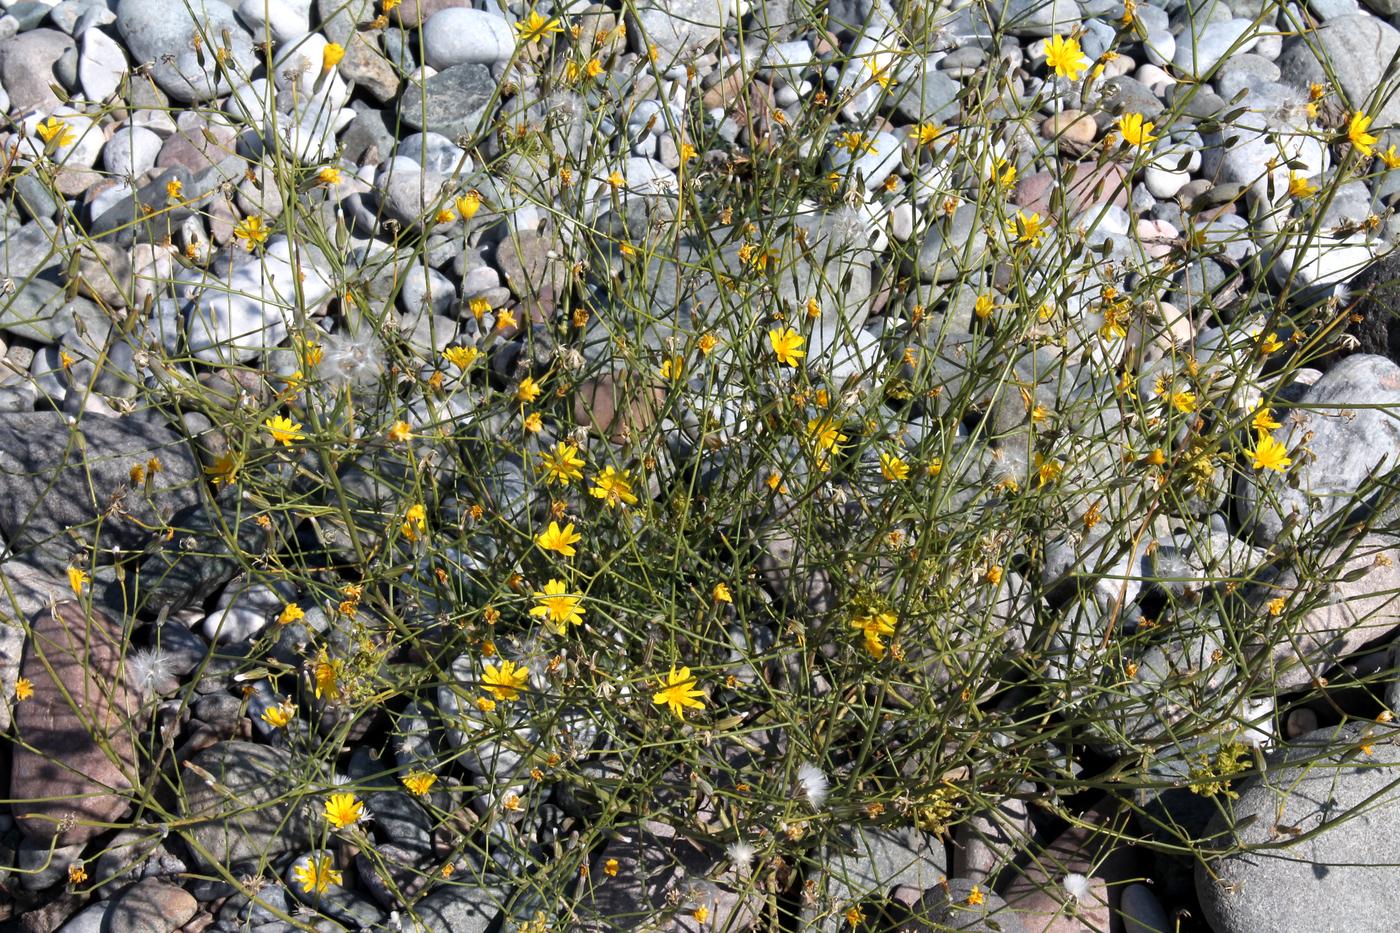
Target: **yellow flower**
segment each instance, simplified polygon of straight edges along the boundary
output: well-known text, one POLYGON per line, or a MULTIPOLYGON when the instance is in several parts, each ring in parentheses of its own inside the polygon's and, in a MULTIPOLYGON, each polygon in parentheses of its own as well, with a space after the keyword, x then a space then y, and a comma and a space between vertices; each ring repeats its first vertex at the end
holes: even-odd
POLYGON ((966 903, 970 906, 977 906, 983 904, 985 900, 985 896, 978 885, 973 884, 966 899, 966 903))
POLYGON ((1267 355, 1277 352, 1283 348, 1284 344, 1278 337, 1276 332, 1270 331, 1259 340, 1259 348, 1262 354, 1267 355))
POLYGON ((1269 469, 1282 473, 1291 465, 1291 459, 1288 455, 1288 448, 1282 443, 1276 440, 1271 435, 1261 431, 1257 436, 1256 444, 1254 448, 1245 452, 1252 458, 1254 470, 1269 469))
POLYGON ((877 660, 883 659, 887 650, 881 637, 894 635, 898 619, 894 613, 886 611, 872 611, 852 618, 849 624, 852 629, 862 633, 866 650, 877 660))
POLYGON ((284 728, 292 721, 295 713, 295 706, 289 701, 284 701, 265 710, 260 717, 262 721, 273 728, 279 729, 284 728))
POLYGON ((1045 224, 1038 212, 1033 212, 1028 216, 1022 211, 1018 210, 1015 218, 1007 222, 1007 235, 1014 237, 1019 243, 1037 246, 1045 234, 1045 224))
POLYGON ((1298 172, 1290 172, 1287 194, 1296 199, 1303 200, 1311 197, 1317 193, 1318 187, 1311 184, 1308 177, 1298 172))
POLYGON ((251 216, 243 220, 233 228, 233 234, 235 238, 242 241, 246 249, 250 251, 256 246, 263 244, 269 236, 269 231, 261 218, 257 216, 251 216))
POLYGON ((477 358, 480 352, 476 347, 455 346, 446 348, 442 352, 443 357, 451 364, 463 371, 470 367, 477 358))
POLYGON ((712 591, 712 598, 717 603, 723 603, 732 604, 733 601, 732 594, 728 586, 723 582, 716 583, 712 591))
POLYGON ((608 508, 613 508, 622 505, 635 505, 639 501, 633 491, 629 470, 618 472, 610 465, 594 477, 594 485, 588 490, 592 496, 605 502, 608 508))
POLYGON ((541 432, 543 425, 542 415, 538 412, 532 412, 523 419, 523 428, 526 432, 533 433, 541 432))
POLYGON ((478 211, 482 203, 482 197, 476 189, 472 189, 454 200, 457 212, 464 221, 472 219, 478 211))
POLYGON ((1267 433, 1280 427, 1281 425, 1274 417, 1271 409, 1267 407, 1261 407, 1252 414, 1251 425, 1257 432, 1267 433))
POLYGON ((526 43, 538 43, 555 34, 563 31, 563 27, 558 18, 546 18, 533 8, 526 18, 514 24, 520 40, 526 43))
POLYGON ((353 793, 334 793, 328 798, 324 806, 324 815, 328 823, 335 829, 341 829, 354 825, 363 818, 363 803, 357 799, 353 793))
POLYGON ((82 591, 89 579, 89 575, 80 568, 70 566, 67 570, 68 581, 71 589, 75 596, 81 597, 82 591))
POLYGON ((1000 584, 1004 576, 1004 571, 1002 567, 998 565, 993 565, 986 570, 983 575, 984 581, 995 586, 1000 584))
POLYGON ((1008 190, 1014 186, 1017 178, 1017 168, 1007 159, 1003 157, 996 159, 993 165, 993 179, 1000 188, 1008 190))
POLYGON ((416 542, 426 530, 426 510, 424 505, 420 503, 411 505, 406 511, 404 520, 401 524, 401 533, 412 542, 416 542))
POLYGON ((1286 607, 1286 599, 1281 596, 1269 600, 1265 605, 1270 615, 1275 617, 1280 615, 1286 607))
POLYGON ((707 355, 717 346, 718 340, 713 333, 707 332, 702 334, 698 341, 698 347, 703 355, 707 355))
POLYGON ((392 442, 399 443, 408 440, 411 435, 411 426, 407 421, 399 420, 392 424, 386 433, 387 438, 392 442))
POLYGON ((835 143, 835 147, 845 149, 854 156, 864 154, 872 153, 876 151, 874 143, 866 138, 863 134, 857 131, 848 131, 840 134, 835 143))
POLYGON ((400 779, 403 784, 414 796, 424 796, 431 790, 438 778, 433 774, 423 771, 411 771, 400 779))
POLYGON ((1046 47, 1046 64, 1059 76, 1075 81, 1091 62, 1083 53, 1078 40, 1072 37, 1066 38, 1056 35, 1050 38, 1046 47))
POLYGON ((1155 125, 1151 122, 1145 122, 1143 113, 1126 113, 1119 117, 1118 124, 1119 132, 1127 143, 1135 147, 1141 148, 1145 147, 1158 139, 1152 132, 1155 125))
POLYGON ((305 612, 295 603, 287 603, 277 617, 276 622, 279 625, 285 625, 302 620, 305 616, 305 612))
POLYGON ((565 557, 575 557, 576 551, 573 545, 581 540, 581 535, 577 533, 572 522, 566 524, 562 529, 556 521, 551 521, 547 529, 538 534, 535 539, 535 543, 543 550, 554 551, 565 557))
POLYGON ((172 200, 176 200, 180 198, 182 194, 183 184, 179 179, 174 179, 166 183, 167 196, 172 200))
POLYGON ((76 141, 77 137, 68 124, 54 116, 51 116, 36 126, 36 131, 45 144, 54 144, 60 147, 69 145, 76 141))
POLYGON ((88 879, 88 875, 83 864, 76 862, 69 865, 67 871, 69 882, 75 885, 83 883, 88 879))
POLYGON ((806 351, 801 349, 805 342, 804 338, 792 327, 769 330, 768 335, 771 348, 780 364, 795 367, 799 365, 799 360, 806 355, 806 351))
POLYGON ((698 153, 694 145, 688 142, 682 142, 679 148, 679 158, 682 163, 687 163, 697 157, 698 153))
POLYGON ((539 456, 541 460, 540 469, 545 472, 546 485, 554 484, 567 485, 573 480, 582 479, 582 468, 584 461, 579 455, 578 446, 557 441, 553 452, 541 451, 539 456))
POLYGON ((1400 153, 1397 153, 1396 147, 1393 143, 1385 151, 1378 154, 1378 156, 1387 169, 1392 169, 1400 168, 1400 153))
POLYGON ((302 426, 285 416, 275 416, 265 420, 264 426, 270 434, 274 444, 280 443, 289 448, 296 441, 304 440, 305 436, 302 432, 302 426))
MULTIPOLYGON (((326 650, 322 648, 313 667, 312 673, 314 685, 314 695, 318 700, 324 696, 331 701, 338 701, 342 695, 340 684, 340 678, 343 662, 337 659, 333 661, 329 658, 326 650)), ((343 609, 346 603, 341 603, 343 609)))
POLYGON ((891 482, 904 481, 909 477, 910 469, 909 464, 897 456, 887 453, 882 453, 880 457, 881 473, 885 480, 891 482))
POLYGON ((317 179, 321 184, 332 186, 340 184, 343 180, 344 174, 339 168, 328 166, 320 169, 317 174, 317 179))
POLYGON ((603 66, 597 57, 589 59, 584 68, 584 73, 590 78, 598 78, 603 72, 603 66))
POLYGON ((14 693, 16 700, 21 702, 30 699, 33 695, 33 684, 28 678, 20 677, 16 680, 14 693))
POLYGON ((603 872, 609 877, 616 877, 620 869, 620 864, 617 858, 608 858, 603 866, 603 872))
POLYGON ((1368 132, 1372 118, 1360 112, 1356 112, 1350 117, 1347 132, 1347 137, 1351 144, 1364 156, 1371 156, 1378 138, 1368 132))
POLYGON ((527 403, 533 403, 539 396, 542 390, 538 383, 535 382, 532 377, 526 376, 521 381, 518 386, 514 397, 519 401, 527 403))
POLYGON ((991 293, 981 293, 975 300, 973 309, 975 316, 982 320, 989 318, 995 308, 994 299, 991 293))
POLYGON ((608 184, 614 188, 620 188, 625 185, 625 177, 618 171, 614 170, 607 178, 608 184))
POLYGON ((205 473, 209 475, 213 483, 227 485, 233 482, 237 472, 237 463, 232 454, 225 453, 216 458, 214 463, 209 466, 203 468, 205 473))
POLYGON ((321 894, 332 884, 338 885, 342 883, 342 873, 331 866, 331 856, 312 856, 307 858, 306 863, 298 865, 294 868, 293 875, 295 880, 302 885, 303 892, 321 894))
POLYGON ((527 667, 518 665, 507 659, 502 659, 499 667, 489 662, 484 665, 483 684, 482 689, 493 696, 496 701, 507 702, 517 700, 520 690, 528 686, 529 672, 527 667))
POLYGON ((537 604, 530 611, 530 615, 543 618, 547 626, 557 635, 564 634, 569 624, 582 625, 584 609, 580 605, 583 596, 568 592, 568 586, 561 580, 552 579, 545 583, 543 591, 534 591, 533 596, 537 604))
POLYGON ((915 128, 912 135, 918 145, 923 146, 932 145, 937 139, 943 128, 937 124, 931 123, 920 123, 915 128))
POLYGON ((699 690, 689 668, 683 667, 677 670, 673 665, 667 676, 663 689, 653 694, 653 704, 668 707, 677 718, 684 720, 686 709, 704 709, 703 691, 699 690))
POLYGON ((660 375, 663 380, 677 380, 682 377, 684 368, 684 358, 678 355, 675 355, 664 360, 660 369, 660 375))
POLYGON ((839 452, 841 443, 849 438, 840 432, 839 422, 831 415, 809 420, 806 427, 808 434, 812 439, 819 455, 839 452))
POLYGON ((323 49, 322 60, 322 71, 327 72, 334 68, 344 57, 345 53, 345 49, 341 44, 332 42, 327 44, 323 49))
POLYGON ((496 313, 495 330, 504 330, 516 326, 517 321, 513 313, 507 309, 502 309, 496 313))
POLYGON ((876 64, 873 58, 868 58, 864 60, 864 64, 871 73, 872 77, 879 85, 883 89, 888 89, 893 85, 898 83, 891 74, 888 66, 882 67, 876 64))

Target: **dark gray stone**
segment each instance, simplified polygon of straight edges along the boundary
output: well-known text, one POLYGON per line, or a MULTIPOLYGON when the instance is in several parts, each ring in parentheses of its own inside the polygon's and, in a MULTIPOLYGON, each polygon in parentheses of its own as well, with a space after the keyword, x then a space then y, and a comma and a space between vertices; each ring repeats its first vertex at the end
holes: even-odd
POLYGON ((136 572, 146 610, 176 611, 204 601, 230 580, 264 549, 270 535, 254 521, 250 510, 238 508, 235 497, 221 496, 227 507, 220 509, 217 520, 212 517, 205 502, 191 505, 173 517, 169 524, 176 530, 172 539, 159 538, 150 545, 136 572), (230 539, 236 538, 236 553, 230 539))
POLYGON ((52 411, 0 414, 0 471, 5 495, 0 498, 0 528, 16 551, 33 550, 37 561, 64 566, 75 550, 95 547, 139 548, 180 509, 192 505, 198 497, 192 484, 202 481, 202 473, 188 445, 162 423, 147 417, 110 418, 87 415, 71 426, 64 415, 52 411), (130 467, 157 458, 162 466, 140 489, 131 489, 130 467), (113 512, 113 503, 120 503, 121 514, 113 512))
POLYGON ((1244 846, 1246 850, 1196 865, 1196 887, 1206 922, 1217 933, 1310 933, 1318 929, 1318 918, 1326 918, 1326 927, 1338 930, 1382 929, 1400 910, 1400 889, 1394 883, 1394 866, 1400 862, 1400 799, 1393 790, 1400 777, 1400 729, 1374 723, 1354 723, 1305 734, 1270 759, 1268 770, 1239 784, 1237 799, 1221 801, 1223 808, 1207 829, 1219 847, 1244 846))
POLYGON ((312 808, 289 794, 297 784, 295 762, 286 750, 240 741, 226 741, 195 754, 178 776, 184 788, 179 809, 182 817, 193 820, 182 829, 195 864, 205 871, 264 862, 305 844, 310 827, 308 816, 312 808))
POLYGON ((488 67, 478 64, 464 64, 445 69, 420 84, 409 84, 400 99, 399 114, 403 124, 415 130, 437 132, 455 141, 459 136, 476 134, 482 127, 484 118, 496 92, 497 85, 488 67))

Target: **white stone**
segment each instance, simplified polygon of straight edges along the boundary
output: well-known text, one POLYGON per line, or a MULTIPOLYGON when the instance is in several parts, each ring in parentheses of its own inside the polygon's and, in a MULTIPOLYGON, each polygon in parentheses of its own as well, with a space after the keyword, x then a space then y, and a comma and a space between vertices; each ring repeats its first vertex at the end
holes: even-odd
MULTIPOLYGON (((1190 27, 1182 33, 1173 58, 1174 66, 1183 74, 1200 78, 1209 74, 1225 57, 1244 53, 1253 49, 1259 38, 1259 28, 1251 20, 1242 18, 1219 22, 1209 22, 1197 27, 1199 31, 1193 36, 1190 27)), ((1197 21, 1205 19, 1200 16, 1197 21)))
POLYGON ((85 32, 81 40, 82 50, 79 62, 79 79, 84 95, 91 101, 102 101, 117 92, 122 78, 127 73, 129 68, 125 52, 117 42, 100 29, 92 28, 85 32))
POLYGON ((515 35, 509 23, 501 16, 475 9, 454 7, 438 11, 429 18, 422 28, 425 63, 439 71, 455 65, 472 63, 487 64, 508 61, 515 52, 515 35))
POLYGON ((261 41, 266 33, 277 42, 290 42, 308 33, 310 29, 310 2, 292 2, 288 0, 243 0, 237 11, 239 16, 252 32, 256 41, 261 41))
POLYGON ((872 191, 879 187, 897 166, 901 155, 901 146, 899 138, 888 132, 880 132, 865 140, 871 147, 870 151, 853 152, 847 147, 833 146, 829 156, 829 163, 833 171, 839 172, 843 178, 849 175, 852 179, 858 174, 863 177, 866 190, 872 191))
POLYGON ((1189 182, 1191 177, 1189 172, 1178 172, 1152 166, 1148 166, 1144 173, 1146 187, 1153 196, 1160 199, 1165 199, 1173 197, 1189 182))
POLYGON ((1340 239, 1320 236, 1304 246, 1280 250, 1270 270, 1275 283, 1291 282, 1294 287, 1315 287, 1328 288, 1343 284, 1367 266, 1373 259, 1372 250, 1361 235, 1340 239))
POLYGON ((300 289, 303 307, 307 314, 331 292, 327 275, 309 253, 302 253, 298 267, 290 263, 290 248, 284 236, 270 238, 263 256, 251 255, 236 263, 222 282, 207 284, 202 273, 190 278, 183 294, 191 301, 188 313, 188 344, 193 355, 207 361, 246 361, 283 341, 297 306, 297 271, 301 272, 300 289))
POLYGON ((137 177, 153 167, 163 143, 162 138, 151 130, 141 127, 124 127, 115 132, 102 149, 103 168, 113 175, 137 177))

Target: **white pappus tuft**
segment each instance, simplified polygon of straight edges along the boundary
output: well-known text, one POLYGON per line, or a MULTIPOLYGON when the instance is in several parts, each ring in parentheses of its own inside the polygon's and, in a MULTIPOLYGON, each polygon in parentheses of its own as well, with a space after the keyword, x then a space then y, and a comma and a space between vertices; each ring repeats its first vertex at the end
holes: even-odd
POLYGON ((808 761, 800 765, 797 772, 797 780, 802 792, 814 809, 820 809, 827 797, 829 788, 829 781, 824 772, 814 763, 808 761))
POLYGON ((742 840, 738 840, 727 846, 727 855, 736 872, 744 873, 749 870, 756 855, 756 848, 751 844, 742 840))
POLYGON ((174 677, 172 661, 168 655, 158 648, 133 650, 126 658, 126 676, 129 687, 143 700, 152 700, 160 694, 162 687, 168 688, 174 677))
POLYGON ((1089 880, 1085 875, 1077 873, 1069 873, 1064 878, 1062 884, 1068 896, 1077 902, 1082 902, 1088 898, 1090 886, 1089 880))
POLYGON ((338 334, 326 338, 323 348, 321 361, 317 369, 318 375, 328 382, 342 385, 357 386, 377 382, 385 368, 382 349, 374 332, 366 326, 360 335, 338 334))

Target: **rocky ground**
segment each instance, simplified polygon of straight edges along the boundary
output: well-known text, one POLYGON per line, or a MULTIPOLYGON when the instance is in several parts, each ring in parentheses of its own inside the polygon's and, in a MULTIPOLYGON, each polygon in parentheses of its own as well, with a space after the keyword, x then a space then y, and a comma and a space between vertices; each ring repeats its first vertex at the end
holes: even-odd
POLYGON ((0 910, 17 931, 809 929, 1215 931, 1392 930, 1400 855, 1400 746, 1395 743, 1400 570, 1392 471, 1400 457, 1400 332, 1392 339, 1400 98, 1391 92, 1400 8, 1385 0, 1170 2, 1023 0, 946 7, 880 0, 491 4, 452 0, 0 0, 0 335, 0 678, 8 783, 0 813, 0 910), (584 532, 578 557, 543 531, 553 520, 584 532), (694 706, 657 699, 679 682, 694 706))

